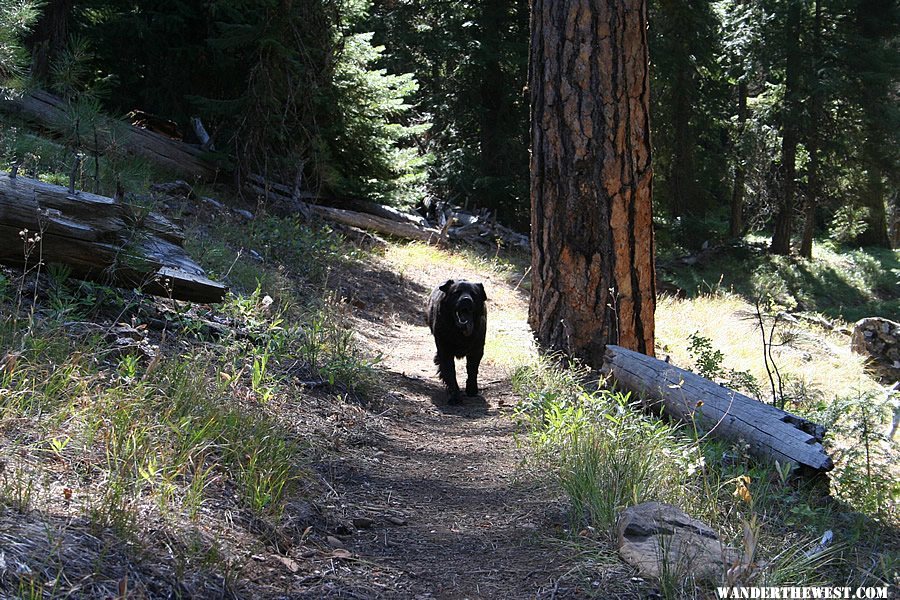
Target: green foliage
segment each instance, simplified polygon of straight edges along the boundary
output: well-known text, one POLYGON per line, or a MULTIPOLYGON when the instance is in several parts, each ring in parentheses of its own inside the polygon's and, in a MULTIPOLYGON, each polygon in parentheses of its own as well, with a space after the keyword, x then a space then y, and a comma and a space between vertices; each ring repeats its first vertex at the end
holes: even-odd
POLYGON ((713 347, 711 340, 695 332, 690 335, 688 339, 689 344, 688 349, 690 355, 694 361, 697 373, 704 378, 720 381, 726 386, 732 389, 745 392, 759 398, 761 394, 760 384, 750 372, 726 368, 722 366, 725 356, 721 351, 713 347))
POLYGON ((428 134, 418 141, 435 157, 429 172, 430 191, 434 196, 457 204, 494 209, 505 222, 524 227, 528 222, 528 101, 524 92, 528 57, 528 5, 518 0, 503 0, 444 2, 401 1, 375 4, 370 22, 378 41, 387 47, 384 56, 385 64, 394 71, 415 73, 420 86, 415 101, 421 113, 429 115, 433 124, 428 134))
POLYGON ((522 367, 514 378, 514 385, 519 393, 527 393, 527 400, 517 409, 517 418, 527 426, 531 442, 541 460, 553 465, 556 478, 569 497, 577 526, 583 523, 605 530, 612 528, 619 511, 627 506, 653 500, 680 502, 685 498, 681 484, 687 477, 685 457, 674 438, 675 430, 661 421, 643 417, 630 402, 628 396, 603 390, 592 393, 585 392, 577 383, 578 375, 541 362, 537 367, 522 367))
POLYGON ((29 57, 22 44, 22 39, 39 16, 40 3, 32 0, 14 0, 9 2, 4 2, 0 8, 0 100, 6 99, 9 94, 22 87, 24 83, 25 67, 29 57))
POLYGON ((430 124, 405 125, 398 121, 405 117, 411 107, 404 100, 415 93, 418 86, 412 74, 394 75, 376 67, 385 50, 384 46, 373 46, 372 41, 374 33, 354 33, 344 32, 337 60, 333 85, 337 99, 330 129, 334 132, 336 142, 330 146, 332 159, 325 171, 325 183, 341 195, 364 196, 389 204, 414 203, 422 200, 425 192, 424 187, 428 157, 421 155, 415 146, 409 145, 413 138, 420 136, 428 130, 430 124))
POLYGON ((888 395, 873 391, 859 391, 856 395, 837 399, 825 407, 817 416, 832 434, 832 448, 837 468, 832 480, 836 495, 857 510, 893 521, 897 518, 900 507, 900 483, 880 466, 892 462, 891 441, 886 438, 893 406, 900 400, 896 392, 888 395), (847 444, 839 440, 851 440, 847 444))
POLYGON ((836 242, 843 244, 848 243, 855 239, 867 229, 866 219, 870 211, 866 208, 853 205, 845 205, 838 208, 833 217, 830 228, 829 237, 836 242))
POLYGON ((296 347, 296 353, 308 366, 312 375, 319 377, 330 386, 338 386, 350 392, 365 397, 375 388, 376 378, 375 368, 381 359, 380 355, 370 359, 362 353, 355 339, 353 330, 346 326, 347 320, 333 299, 326 296, 321 303, 308 310, 303 321, 305 325, 298 333, 299 338, 296 347))

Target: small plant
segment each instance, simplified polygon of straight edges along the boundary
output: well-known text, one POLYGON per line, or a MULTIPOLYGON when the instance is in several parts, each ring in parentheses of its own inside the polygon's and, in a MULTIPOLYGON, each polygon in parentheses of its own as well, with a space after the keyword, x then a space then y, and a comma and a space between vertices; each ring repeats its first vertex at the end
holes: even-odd
POLYGON ((0 502, 22 513, 26 513, 31 510, 36 484, 32 474, 19 466, 11 471, 7 462, 0 462, 0 502))
POLYGON ((868 217, 869 209, 865 207, 857 206, 850 204, 844 204, 838 208, 832 220, 831 226, 828 228, 830 238, 840 244, 848 243, 857 237, 865 231, 867 226, 866 221, 868 217))
POLYGON ((710 339, 695 332, 688 337, 689 342, 688 351, 694 361, 697 372, 702 377, 713 380, 721 380, 727 387, 737 390, 747 392, 758 398, 761 392, 759 383, 749 371, 741 371, 723 367, 724 355, 720 350, 714 348, 710 339))
POLYGON ((261 402, 267 403, 273 393, 273 387, 267 384, 267 367, 270 356, 270 349, 267 345, 264 349, 254 348, 251 369, 251 389, 257 396, 261 402))
POLYGON ((845 438, 851 442, 847 444, 839 443, 833 452, 837 467, 833 482, 836 494, 844 500, 863 512, 886 518, 890 512, 896 517, 900 498, 900 485, 883 466, 892 462, 890 444, 885 435, 891 412, 890 401, 873 390, 858 390, 855 395, 836 399, 819 417, 836 439, 845 438))
POLYGON ((307 318, 305 326, 299 332, 299 355, 308 365, 311 370, 331 386, 341 386, 354 392, 361 392, 364 396, 373 385, 376 365, 381 361, 380 356, 366 357, 362 355, 353 336, 353 330, 346 327, 338 315, 338 308, 332 298, 327 297, 322 304, 314 308, 307 318))

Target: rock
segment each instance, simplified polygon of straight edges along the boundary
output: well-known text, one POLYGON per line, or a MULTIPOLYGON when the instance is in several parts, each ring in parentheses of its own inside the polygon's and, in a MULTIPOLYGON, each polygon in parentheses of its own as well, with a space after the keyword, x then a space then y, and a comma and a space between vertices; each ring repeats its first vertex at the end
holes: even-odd
POLYGON ((890 320, 878 317, 863 318, 855 324, 851 338, 851 351, 869 357, 871 365, 880 377, 888 384, 900 380, 900 366, 897 359, 900 358, 900 324, 890 320))
POLYGON ((182 180, 177 180, 173 182, 153 184, 149 187, 150 191, 170 196, 178 197, 193 198, 194 194, 193 188, 186 182, 182 180))
POLYGON ((726 569, 740 563, 740 555, 738 551, 721 543, 717 534, 707 525, 687 515, 677 507, 665 503, 649 502, 630 507, 621 513, 617 522, 617 546, 621 557, 646 577, 659 578, 664 565, 667 571, 682 576, 692 575, 695 579, 716 582, 721 580, 726 569))
POLYGON ((234 213, 247 221, 252 221, 255 217, 252 212, 242 209, 234 209, 234 213))
POLYGON ((352 519, 353 525, 358 529, 367 529, 373 526, 374 520, 370 518, 366 517, 356 517, 352 519))

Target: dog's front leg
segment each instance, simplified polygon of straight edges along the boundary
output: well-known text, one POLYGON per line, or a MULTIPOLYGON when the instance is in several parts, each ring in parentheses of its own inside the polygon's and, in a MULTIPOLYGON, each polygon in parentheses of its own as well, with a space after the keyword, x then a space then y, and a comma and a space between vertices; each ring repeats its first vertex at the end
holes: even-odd
POLYGON ((460 402, 460 390, 457 381, 455 365, 455 360, 452 354, 445 354, 438 351, 434 361, 438 365, 440 377, 447 387, 448 397, 448 402, 452 404, 460 402))
POLYGON ((476 396, 479 394, 478 381, 477 383, 479 365, 483 355, 483 351, 477 351, 467 355, 467 371, 466 394, 468 396, 476 396))

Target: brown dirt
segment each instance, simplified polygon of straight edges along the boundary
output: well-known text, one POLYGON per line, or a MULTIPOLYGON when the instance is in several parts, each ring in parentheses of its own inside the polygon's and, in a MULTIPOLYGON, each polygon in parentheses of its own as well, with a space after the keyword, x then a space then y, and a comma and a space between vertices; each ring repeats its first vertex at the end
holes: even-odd
MULTIPOLYGON (((524 322, 508 322, 497 316, 526 307, 524 295, 515 293, 502 276, 492 272, 447 272, 445 266, 424 265, 390 290, 380 285, 384 274, 370 269, 351 274, 344 282, 343 292, 359 309, 354 325, 374 351, 382 353, 385 396, 373 411, 378 435, 367 445, 346 450, 330 460, 324 473, 333 493, 330 544, 343 546, 336 554, 349 557, 317 565, 317 576, 299 595, 304 598, 545 598, 634 597, 634 589, 608 587, 610 581, 628 582, 628 572, 607 554, 604 568, 592 572, 574 544, 566 543, 568 523, 561 500, 550 491, 542 474, 522 465, 527 451, 517 440, 513 411, 519 399, 512 391, 507 370, 497 365, 496 357, 486 356, 480 375, 482 397, 466 398, 462 406, 449 406, 435 371, 433 341, 420 310, 430 289, 450 276, 485 282, 488 294, 505 304, 489 314, 489 334, 501 330, 529 345, 530 335, 524 322)), ((464 377, 464 365, 458 360, 458 372, 464 377)))
POLYGON ((297 394, 283 394, 263 408, 310 451, 299 462, 315 465, 278 518, 258 519, 241 506, 227 476, 210 484, 197 521, 159 509, 149 495, 135 507, 134 535, 120 536, 114 527, 99 527, 81 515, 90 506, 85 484, 60 463, 23 449, 13 456, 0 431, 0 482, 8 487, 21 475, 13 466, 32 474, 39 497, 27 513, 0 506, 0 600, 28 593, 17 581, 50 581, 43 589, 45 598, 126 598, 330 599, 647 598, 648 585, 632 580, 633 572, 620 562, 602 534, 571 531, 564 501, 541 466, 525 462, 529 450, 516 437, 515 408, 520 399, 512 391, 507 365, 530 347, 531 337, 525 319, 527 296, 516 288, 522 274, 501 274, 490 268, 475 269, 447 256, 447 261, 412 257, 369 260, 340 270, 329 285, 343 301, 349 323, 370 353, 382 355, 380 387, 367 407, 330 389, 296 387, 297 394), (428 292, 450 276, 484 282, 489 296, 489 345, 480 376, 483 396, 465 399, 463 406, 448 406, 433 363, 434 345, 422 312, 428 292), (76 487, 76 503, 65 500, 64 487, 76 487))

